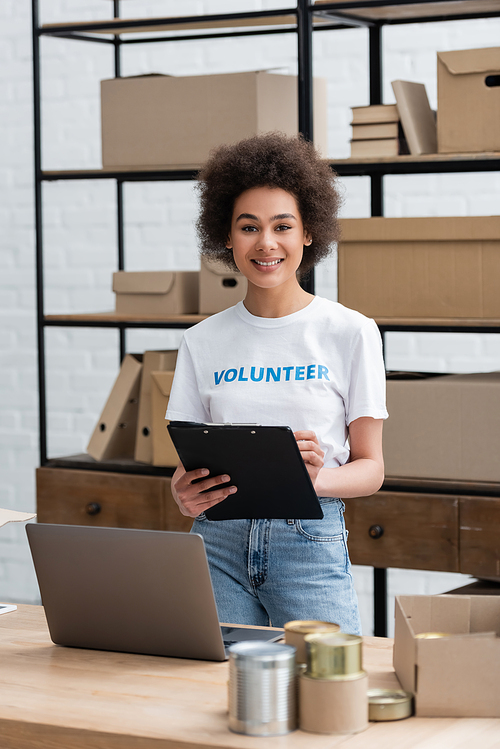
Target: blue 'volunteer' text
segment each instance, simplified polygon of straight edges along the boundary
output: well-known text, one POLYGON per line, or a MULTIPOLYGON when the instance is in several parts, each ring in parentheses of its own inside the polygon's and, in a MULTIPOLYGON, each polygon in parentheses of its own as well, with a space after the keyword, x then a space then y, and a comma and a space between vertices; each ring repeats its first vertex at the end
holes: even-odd
POLYGON ((246 367, 232 368, 218 372, 214 372, 215 385, 218 385, 224 382, 228 383, 235 382, 279 382, 302 381, 316 379, 320 380, 323 379, 329 381, 328 368, 323 365, 311 364, 307 365, 276 367, 246 367))

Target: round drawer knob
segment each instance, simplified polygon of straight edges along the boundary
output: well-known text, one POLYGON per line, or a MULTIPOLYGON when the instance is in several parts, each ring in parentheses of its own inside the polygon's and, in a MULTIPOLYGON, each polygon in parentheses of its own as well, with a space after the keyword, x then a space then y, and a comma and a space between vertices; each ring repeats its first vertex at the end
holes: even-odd
POLYGON ((92 516, 97 515, 101 510, 101 505, 96 502, 92 502, 86 505, 86 513, 92 516))
POLYGON ((371 538, 376 539, 380 538, 383 535, 384 531, 383 527, 379 525, 372 525, 369 529, 369 534, 371 538))

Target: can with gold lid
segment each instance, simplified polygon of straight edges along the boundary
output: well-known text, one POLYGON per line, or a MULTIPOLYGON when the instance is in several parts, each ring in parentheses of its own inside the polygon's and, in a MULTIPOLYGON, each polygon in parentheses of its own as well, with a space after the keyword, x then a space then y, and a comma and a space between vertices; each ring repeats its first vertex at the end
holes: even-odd
POLYGON ((316 620, 294 620, 284 624, 285 634, 285 643, 296 647, 296 659, 297 663, 307 663, 307 653, 305 641, 305 636, 311 634, 325 634, 329 633, 333 634, 340 633, 340 626, 334 623, 316 620))
POLYGON ((363 674, 362 661, 362 640, 360 636, 341 633, 333 633, 305 635, 305 640, 307 652, 307 669, 306 673, 309 678, 340 680, 357 679, 363 674))
POLYGON ((412 707, 413 695, 409 692, 399 689, 375 689, 368 689, 369 715, 369 721, 385 721, 400 720, 412 716, 412 707))

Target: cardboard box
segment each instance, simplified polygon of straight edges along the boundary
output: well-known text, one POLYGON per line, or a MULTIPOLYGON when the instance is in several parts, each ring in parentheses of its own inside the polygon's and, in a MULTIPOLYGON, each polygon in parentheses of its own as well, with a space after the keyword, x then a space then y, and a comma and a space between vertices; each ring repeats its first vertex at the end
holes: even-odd
POLYGON ((136 461, 151 464, 153 459, 152 394, 151 372, 156 371, 174 371, 177 357, 177 349, 168 351, 146 351, 143 356, 143 365, 139 401, 139 406, 134 457, 136 461))
POLYGON ((462 596, 442 595, 438 596, 397 596, 395 609, 394 668, 403 688, 415 695, 415 714, 420 717, 500 717, 500 596, 462 596), (448 637, 432 639, 418 639, 415 635, 426 632, 450 633, 448 637))
POLYGON ((500 47, 442 52, 437 53, 437 72, 438 94, 437 127, 438 151, 443 153, 500 151, 500 47))
MULTIPOLYGON (((277 130, 292 136, 298 132, 298 97, 296 77, 258 71, 228 74, 179 77, 152 75, 104 80, 101 85, 102 162, 105 169, 128 169, 172 167, 196 168, 205 162, 211 149, 221 144, 232 143, 253 135, 277 130)), ((326 79, 314 79, 314 140, 321 153, 327 156, 326 79)))
POLYGON ((487 217, 375 218, 341 220, 342 238, 339 247, 339 302, 374 318, 420 318, 441 320, 470 318, 483 319, 500 318, 500 295, 498 291, 498 279, 500 275, 500 216, 487 217))
POLYGON ((209 261, 202 257, 199 284, 199 314, 213 314, 233 306, 244 299, 247 291, 247 279, 239 272, 230 270, 221 262, 209 261))
POLYGON ((387 406, 390 417, 384 425, 383 447, 386 476, 394 477, 442 479, 465 481, 500 482, 500 434, 499 425, 500 403, 500 372, 439 376, 415 380, 387 380, 387 406))
POLYGON ((115 312, 119 314, 132 315, 147 315, 166 316, 176 314, 187 314, 198 313, 198 289, 199 273, 195 271, 142 271, 136 272, 118 271, 113 274, 113 290, 115 294, 115 312))
POLYGON ((177 466, 180 461, 167 429, 168 421, 164 418, 167 408, 174 375, 174 372, 157 372, 151 372, 152 391, 153 465, 158 466, 177 466))
POLYGON ((87 447, 87 453, 97 461, 110 460, 116 458, 134 458, 134 453, 137 422, 140 384, 142 369, 142 355, 127 354, 124 358, 117 378, 97 423, 87 447))

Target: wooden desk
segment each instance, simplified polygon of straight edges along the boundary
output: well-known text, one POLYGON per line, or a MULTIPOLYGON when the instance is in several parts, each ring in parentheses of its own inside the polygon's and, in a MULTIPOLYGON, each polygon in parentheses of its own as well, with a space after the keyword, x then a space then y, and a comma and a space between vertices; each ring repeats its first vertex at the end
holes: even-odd
MULTIPOLYGON (((372 723, 367 731, 353 736, 327 736, 296 731, 284 737, 264 738, 243 736, 229 732, 227 717, 227 664, 74 649, 55 646, 50 641, 42 606, 19 606, 18 611, 0 616, 0 748, 5 749, 165 749, 330 749, 334 747, 345 749, 449 749, 480 746, 489 749, 500 746, 500 719, 410 719, 392 723, 372 723)), ((364 662, 373 686, 395 686, 397 682, 391 663, 392 641, 379 638, 365 638, 364 662)))

